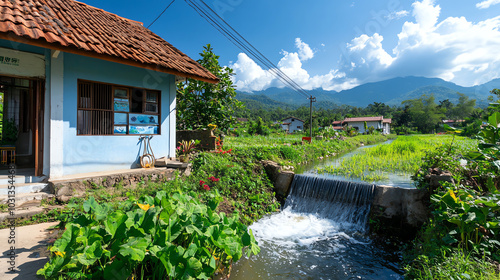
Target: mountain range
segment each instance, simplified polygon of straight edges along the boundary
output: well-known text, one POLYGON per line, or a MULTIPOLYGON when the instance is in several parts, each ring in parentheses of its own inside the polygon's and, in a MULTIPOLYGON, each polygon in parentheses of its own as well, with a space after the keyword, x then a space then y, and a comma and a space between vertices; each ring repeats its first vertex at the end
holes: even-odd
MULTIPOLYGON (((483 84, 470 87, 465 87, 437 78, 430 78, 409 76, 411 77, 400 77, 387 80, 360 85, 351 89, 345 90, 339 92, 320 89, 308 90, 307 94, 316 97, 315 108, 332 109, 340 105, 347 105, 359 107, 364 107, 374 102, 380 102, 390 105, 401 105, 401 101, 418 98, 424 94, 428 95, 434 94, 436 102, 448 99, 453 103, 457 103, 459 96, 457 92, 463 93, 471 99, 476 99, 476 104, 481 107, 486 107, 488 103, 487 99, 492 89, 500 88, 500 79, 495 79, 483 84)), ((238 92, 236 98, 244 102, 249 109, 258 108, 268 110, 276 107, 280 107, 284 109, 293 109, 303 106, 309 106, 309 100, 291 89, 287 88, 268 88, 268 89, 250 93, 238 92)))

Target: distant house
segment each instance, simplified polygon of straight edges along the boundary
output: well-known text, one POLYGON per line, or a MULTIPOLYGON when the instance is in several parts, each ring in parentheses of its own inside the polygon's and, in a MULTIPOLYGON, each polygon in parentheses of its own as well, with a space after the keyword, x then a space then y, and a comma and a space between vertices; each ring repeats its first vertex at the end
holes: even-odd
POLYGON ((343 121, 333 121, 332 124, 332 129, 337 130, 335 131, 339 131, 343 130, 343 121))
POLYGON ((342 124, 345 125, 351 126, 357 129, 359 133, 365 133, 364 125, 365 121, 367 125, 367 128, 372 127, 373 127, 378 130, 379 130, 384 134, 389 134, 390 132, 390 126, 392 122, 392 119, 388 118, 384 119, 383 116, 379 116, 375 117, 363 117, 351 118, 347 118, 343 120, 342 124))
POLYGON ((452 127, 460 126, 464 121, 465 123, 465 120, 442 120, 442 123, 443 125, 446 124, 452 127))
POLYGON ((33 176, 55 178, 83 173, 129 169, 137 166, 138 155, 143 151, 137 140, 140 134, 154 135, 151 145, 157 157, 175 157, 176 141, 175 125, 176 121, 176 81, 188 78, 214 83, 218 82, 217 77, 183 53, 139 23, 76 1, 68 0, 18 1, 0 1, 0 90, 4 95, 4 120, 13 120, 19 129, 16 145, 16 164, 34 172, 33 176))
POLYGON ((244 123, 248 122, 248 118, 236 118, 236 121, 239 123, 244 123))
POLYGON ((304 121, 300 119, 293 117, 289 117, 287 118, 282 120, 282 124, 281 125, 283 130, 287 131, 288 133, 292 133, 296 131, 302 131, 304 128, 304 121))

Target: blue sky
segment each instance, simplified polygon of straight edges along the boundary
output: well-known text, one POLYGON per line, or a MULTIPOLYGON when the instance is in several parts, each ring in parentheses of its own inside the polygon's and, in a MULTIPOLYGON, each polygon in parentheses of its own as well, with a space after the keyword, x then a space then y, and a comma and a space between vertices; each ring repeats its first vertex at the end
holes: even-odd
MULTIPOLYGON (((368 82, 373 82, 400 76, 411 76, 437 77, 465 86, 480 84, 500 77, 500 0, 424 0, 412 1, 394 0, 372 1, 342 1, 320 0, 309 1, 285 0, 204 0, 241 34, 283 71, 305 89, 320 88, 337 91, 368 82)), ((282 86, 267 70, 263 69, 229 41, 202 18, 184 0, 177 0, 150 29, 194 59, 198 59, 203 46, 209 42, 220 57, 220 63, 231 67, 236 71, 235 82, 239 90, 249 91, 265 89, 274 86, 282 86)), ((88 4, 149 25, 171 1, 91 0, 81 0, 88 4)))

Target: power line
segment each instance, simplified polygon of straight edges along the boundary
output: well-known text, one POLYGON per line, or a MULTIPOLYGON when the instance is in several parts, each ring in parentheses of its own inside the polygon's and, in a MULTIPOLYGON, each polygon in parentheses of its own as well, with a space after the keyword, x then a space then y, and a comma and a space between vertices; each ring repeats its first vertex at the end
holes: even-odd
POLYGON ((251 56, 265 67, 269 69, 271 73, 285 84, 306 98, 311 99, 307 93, 293 80, 289 77, 251 44, 246 39, 224 20, 211 8, 202 0, 199 1, 207 8, 204 8, 192 0, 185 0, 197 13, 229 40, 241 50, 251 56))
POLYGON ((256 51, 263 59, 275 69, 279 70, 279 74, 281 75, 297 88, 300 92, 305 94, 307 98, 307 93, 292 79, 290 78, 275 65, 266 57, 256 48, 249 42, 228 23, 222 18, 209 6, 202 0, 199 0, 208 8, 234 32, 240 37, 243 39, 246 44, 250 45, 250 47, 256 51))
POLYGON ((168 6, 160 13, 152 23, 147 26, 148 30, 149 28, 149 27, 155 23, 165 12, 174 2, 176 0, 172 0, 168 6))

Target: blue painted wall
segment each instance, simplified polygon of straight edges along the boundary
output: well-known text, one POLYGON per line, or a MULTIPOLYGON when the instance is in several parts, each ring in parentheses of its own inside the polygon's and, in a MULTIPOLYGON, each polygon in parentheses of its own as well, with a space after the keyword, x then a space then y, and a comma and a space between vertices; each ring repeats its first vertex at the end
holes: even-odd
MULTIPOLYGON (((161 135, 155 135, 151 141, 151 145, 156 158, 164 156, 171 156, 168 151, 174 151, 175 143, 175 138, 169 126, 170 120, 170 114, 175 114, 175 111, 170 112, 170 107, 175 101, 175 77, 168 74, 82 56, 61 52, 60 56, 64 61, 63 82, 63 123, 62 142, 62 147, 53 145, 53 141, 50 137, 50 124, 48 111, 46 115, 44 158, 44 173, 49 175, 49 168, 62 168, 51 165, 49 158, 49 150, 63 153, 62 175, 126 169, 136 167, 139 157, 143 151, 143 145, 138 141, 139 135, 101 136, 77 136, 77 83, 78 79, 109 83, 133 87, 161 90, 161 135)), ((51 50, 0 39, 0 47, 46 55, 46 104, 50 104, 51 78, 51 50)))
POLYGON ((169 121, 169 107, 175 96, 175 92, 171 92, 171 85, 176 82, 174 76, 167 74, 82 56, 64 53, 64 85, 63 118, 64 122, 63 159, 63 175, 132 168, 136 166, 138 158, 143 152, 143 145, 138 141, 139 135, 101 136, 77 136, 77 80, 81 79, 127 86, 161 90, 161 135, 155 135, 150 143, 156 158, 169 155, 170 136, 169 121))

